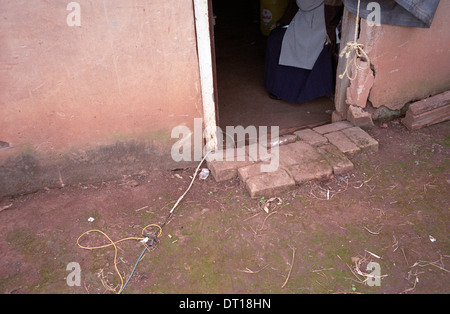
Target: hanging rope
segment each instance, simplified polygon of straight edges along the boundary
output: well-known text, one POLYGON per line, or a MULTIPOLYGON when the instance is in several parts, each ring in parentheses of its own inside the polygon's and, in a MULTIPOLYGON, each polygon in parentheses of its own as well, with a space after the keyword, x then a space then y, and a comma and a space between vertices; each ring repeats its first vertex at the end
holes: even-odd
POLYGON ((347 43, 338 56, 341 58, 345 55, 346 61, 346 65, 344 73, 340 74, 339 77, 341 79, 346 75, 349 80, 354 80, 357 75, 357 71, 363 71, 369 68, 371 63, 369 57, 364 50, 364 45, 357 42, 357 39, 359 27, 360 5, 360 0, 358 0, 357 14, 356 18, 354 40, 347 43), (358 59, 362 59, 360 58, 364 58, 367 63, 364 67, 358 64, 358 59), (350 68, 352 64, 356 70, 353 76, 350 76, 350 68))

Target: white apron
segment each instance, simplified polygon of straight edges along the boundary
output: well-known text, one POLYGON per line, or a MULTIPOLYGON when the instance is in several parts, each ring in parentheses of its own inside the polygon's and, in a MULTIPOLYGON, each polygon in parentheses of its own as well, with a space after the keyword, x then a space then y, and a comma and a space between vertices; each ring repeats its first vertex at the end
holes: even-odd
POLYGON ((299 10, 295 16, 287 29, 283 39, 279 63, 281 65, 296 67, 311 70, 321 52, 326 41, 326 32, 324 8, 324 0, 296 0, 299 10))

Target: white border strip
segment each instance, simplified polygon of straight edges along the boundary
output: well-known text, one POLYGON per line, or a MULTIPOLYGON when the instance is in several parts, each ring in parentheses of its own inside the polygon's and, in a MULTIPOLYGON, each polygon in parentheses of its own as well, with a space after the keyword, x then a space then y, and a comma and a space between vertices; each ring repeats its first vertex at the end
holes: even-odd
POLYGON ((217 150, 216 122, 215 101, 214 96, 213 73, 211 47, 211 43, 208 8, 208 0, 194 0, 195 23, 197 38, 197 46, 201 84, 202 99, 204 119, 204 124, 205 130, 204 134, 206 142, 206 151, 217 150))

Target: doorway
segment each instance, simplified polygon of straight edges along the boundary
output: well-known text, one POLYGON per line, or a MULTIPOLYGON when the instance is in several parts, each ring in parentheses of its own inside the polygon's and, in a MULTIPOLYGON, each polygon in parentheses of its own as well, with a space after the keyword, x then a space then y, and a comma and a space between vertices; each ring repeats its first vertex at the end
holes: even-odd
POLYGON ((335 107, 331 98, 323 97, 299 104, 290 103, 282 100, 271 99, 264 87, 264 68, 267 37, 262 34, 260 27, 260 0, 211 0, 215 23, 214 28, 214 38, 216 78, 217 97, 218 125, 224 130, 226 126, 279 126, 280 134, 286 134, 303 128, 317 126, 331 122, 331 114, 335 107))

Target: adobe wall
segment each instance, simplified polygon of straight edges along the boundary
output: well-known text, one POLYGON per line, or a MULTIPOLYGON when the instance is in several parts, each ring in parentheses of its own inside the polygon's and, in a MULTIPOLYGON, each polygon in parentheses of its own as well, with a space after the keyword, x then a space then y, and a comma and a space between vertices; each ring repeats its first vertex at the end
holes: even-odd
POLYGON ((44 186, 50 187, 79 182, 100 181, 151 167, 162 168, 171 166, 170 152, 172 127, 182 124, 192 128, 195 117, 202 117, 202 112, 193 6, 191 0, 80 0, 80 25, 69 26, 77 21, 73 15, 77 9, 66 10, 70 1, 59 0, 37 1, 0 1, 0 144, 0 196, 33 191, 44 186))
POLYGON ((367 21, 362 19, 360 36, 358 42, 363 44, 372 64, 370 69, 359 73, 357 79, 353 81, 347 91, 347 104, 365 108, 364 110, 371 113, 374 118, 381 118, 390 111, 401 114, 402 108, 410 102, 428 97, 450 89, 450 34, 448 26, 448 17, 450 13, 450 1, 440 1, 431 28, 425 29, 387 25, 375 26, 368 26, 367 21))

